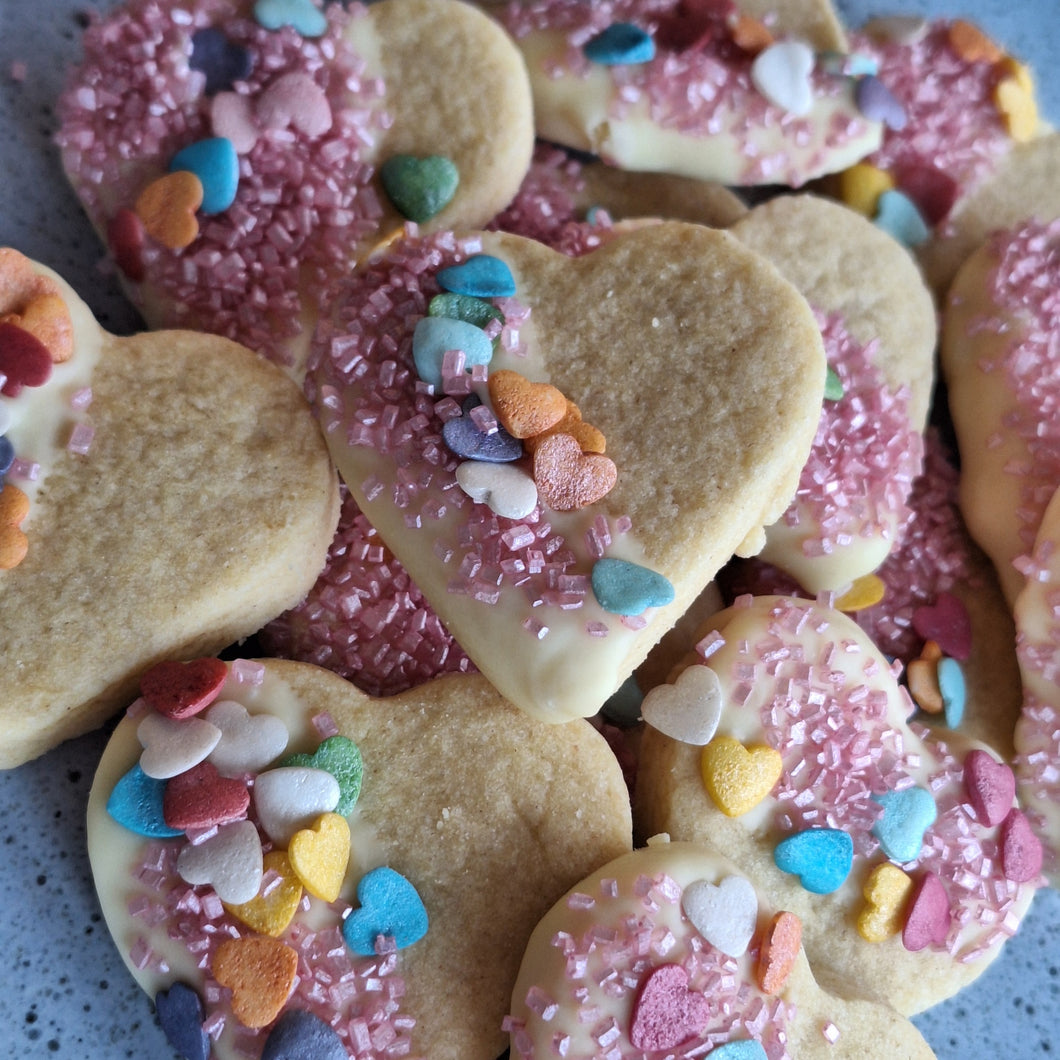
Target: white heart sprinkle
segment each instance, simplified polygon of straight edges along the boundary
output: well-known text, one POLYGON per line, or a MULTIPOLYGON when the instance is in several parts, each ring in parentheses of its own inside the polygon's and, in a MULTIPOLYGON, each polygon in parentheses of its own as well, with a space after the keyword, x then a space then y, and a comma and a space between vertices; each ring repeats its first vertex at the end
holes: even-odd
POLYGON ((206 759, 221 738, 220 729, 201 718, 194 717, 183 720, 172 719, 152 712, 146 715, 137 727, 137 736, 144 749, 140 759, 140 767, 146 775, 155 779, 168 779, 185 772, 206 759))
POLYGON ((757 924, 758 906, 756 893, 752 884, 745 878, 738 876, 728 876, 717 886, 703 879, 697 880, 684 889, 682 900, 682 910, 699 933, 721 952, 734 957, 741 956, 747 949, 757 924))
POLYGON ((678 677, 675 683, 659 685, 646 694, 641 707, 641 715, 646 722, 665 735, 682 742, 701 747, 710 742, 716 731, 722 714, 722 694, 720 682, 715 671, 709 666, 698 664, 687 667, 678 677))
POLYGON ((477 502, 487 504, 494 513, 505 518, 518 519, 524 518, 533 511, 537 503, 537 488, 532 477, 521 468, 509 463, 493 463, 471 460, 458 465, 456 476, 458 483, 465 493, 477 502))
POLYGON ((286 766, 260 774, 256 779, 253 790, 254 803, 262 827, 272 841, 286 848, 295 832, 308 827, 322 814, 332 812, 339 803, 340 787, 335 777, 327 771, 310 767, 286 766))
POLYGON ((227 777, 238 777, 244 774, 259 772, 283 752, 288 743, 289 733, 282 719, 270 714, 251 715, 242 704, 231 700, 218 700, 205 714, 205 719, 220 730, 221 738, 208 758, 221 775, 227 777))
POLYGON ((814 65, 815 58, 813 49, 803 41, 790 40, 776 43, 766 48, 755 57, 751 69, 751 78, 756 89, 772 103, 797 116, 803 116, 809 113, 813 106, 813 96, 810 78, 814 65))
POLYGON ((210 885, 222 901, 231 904, 241 904, 251 900, 258 894, 263 876, 263 853, 254 823, 244 820, 220 826, 216 834, 197 844, 188 844, 181 849, 177 859, 177 873, 190 885, 210 885))

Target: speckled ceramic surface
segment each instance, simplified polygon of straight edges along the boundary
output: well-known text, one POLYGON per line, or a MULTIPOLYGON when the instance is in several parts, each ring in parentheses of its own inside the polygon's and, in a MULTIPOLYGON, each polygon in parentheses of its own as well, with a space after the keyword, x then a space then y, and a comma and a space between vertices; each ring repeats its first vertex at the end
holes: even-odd
MULTIPOLYGON (((101 921, 85 852, 84 811, 91 779, 107 734, 97 733, 62 746, 43 758, 0 776, 0 890, 5 908, 0 920, 0 953, 4 987, 0 994, 0 1055, 30 1060, 49 1057, 89 1060, 173 1056, 172 1051, 153 1018, 150 1005, 129 977, 101 921)), ((0 0, 0 244, 12 245, 58 270, 74 284, 105 327, 120 334, 137 328, 137 318, 99 262, 102 252, 63 176, 52 141, 55 125, 53 109, 67 66, 76 59, 83 12, 113 6, 105 0, 0 0)), ((1060 1052, 1060 894, 1042 891, 1019 934, 989 971, 972 988, 915 1021, 943 1060, 989 1057, 1024 1060, 1060 1052)), ((1060 11, 1055 0, 838 0, 848 25, 857 25, 872 13, 964 14, 973 17, 1012 52, 1030 61, 1037 73, 1046 112, 1054 125, 1060 124, 1060 78, 1054 70, 1060 43, 1060 11)))

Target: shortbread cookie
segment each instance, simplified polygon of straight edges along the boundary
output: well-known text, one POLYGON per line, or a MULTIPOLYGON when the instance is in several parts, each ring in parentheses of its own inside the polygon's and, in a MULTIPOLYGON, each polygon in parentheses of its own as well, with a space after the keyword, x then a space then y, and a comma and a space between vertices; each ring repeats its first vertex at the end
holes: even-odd
POLYGON ((605 1055, 622 1060, 652 1055, 783 1060, 791 1058, 929 1058, 934 1055, 911 1023, 884 1005, 841 999, 818 986, 800 942, 806 926, 798 916, 771 901, 737 866, 706 844, 671 842, 661 838, 602 867, 557 902, 533 932, 516 984, 509 1023, 513 1058, 539 1060, 558 1055, 578 1060, 605 1055))
POLYGON ((427 228, 481 226, 509 202, 527 169, 533 142, 530 90, 520 55, 497 25, 469 6, 449 0, 423 0, 316 7, 308 3, 285 15, 282 5, 237 0, 205 0, 184 6, 161 0, 134 0, 87 30, 84 57, 59 105, 62 160, 70 181, 115 260, 125 287, 151 326, 183 326, 224 334, 265 353, 299 375, 318 306, 329 284, 409 219, 427 228))
POLYGON ((145 673, 142 697, 115 731, 95 778, 89 808, 89 851, 106 921, 134 977, 155 1001, 166 1033, 210 1033, 214 1058, 300 1056, 377 1059, 397 1055, 493 1060, 504 1048, 503 1022, 525 940, 550 904, 584 875, 630 848, 629 806, 620 771, 604 741, 583 721, 551 727, 533 721, 507 703, 480 677, 451 676, 391 700, 372 700, 327 671, 297 663, 236 661, 216 674, 204 673, 202 659, 189 669, 145 673), (179 1001, 193 1012, 173 1028, 166 1020, 179 1001))
MULTIPOLYGON (((793 911, 802 921, 804 946, 818 982, 836 994, 888 1003, 904 1014, 913 1014, 950 996, 982 973, 1016 929, 1040 882, 1041 850, 1015 800, 1012 772, 992 751, 952 732, 909 719, 913 706, 887 661, 848 617, 812 602, 782 597, 746 597, 709 621, 696 642, 701 661, 646 697, 635 810, 636 828, 647 835, 663 829, 676 839, 708 841, 738 866, 773 907, 793 911)), ((952 659, 938 674, 948 722, 956 725, 962 709, 962 672, 952 659)))
POLYGON ((933 301, 912 260, 901 245, 855 212, 813 196, 782 196, 754 209, 731 230, 753 250, 772 260, 818 313, 835 388, 826 391, 815 441, 795 495, 781 519, 768 528, 761 558, 786 570, 810 593, 844 589, 875 570, 897 544, 909 513, 907 497, 922 464, 921 432, 926 422, 934 379, 935 317, 933 301))
POLYGON ((792 492, 814 430, 825 379, 820 334, 805 301, 774 269, 724 232, 667 222, 622 234, 581 258, 568 258, 532 241, 497 233, 400 242, 352 277, 322 334, 310 379, 333 454, 356 501, 476 664, 512 702, 555 721, 594 713, 729 556, 780 514, 792 492), (471 305, 485 326, 432 314, 455 305, 471 305), (473 456, 483 447, 498 447, 499 463, 473 456))
POLYGON ((249 634, 304 595, 320 571, 338 516, 338 484, 318 427, 299 389, 276 367, 227 339, 177 331, 118 338, 101 329, 86 306, 66 283, 13 250, 0 250, 0 328, 5 329, 0 371, 5 379, 0 397, 3 529, 0 533, 0 637, 7 662, 0 704, 3 732, 0 766, 11 767, 99 724, 129 699, 140 670, 162 656, 212 653, 249 634))
POLYGON ((797 186, 812 178, 846 168, 880 145, 882 125, 858 110, 856 79, 843 69, 842 57, 827 64, 816 49, 834 50, 843 43, 827 5, 820 3, 791 4, 791 23, 784 4, 768 22, 735 3, 691 4, 676 0, 624 0, 595 6, 574 0, 524 0, 496 12, 524 54, 534 94, 535 124, 541 138, 591 152, 624 169, 674 173, 734 185, 788 184, 797 186))

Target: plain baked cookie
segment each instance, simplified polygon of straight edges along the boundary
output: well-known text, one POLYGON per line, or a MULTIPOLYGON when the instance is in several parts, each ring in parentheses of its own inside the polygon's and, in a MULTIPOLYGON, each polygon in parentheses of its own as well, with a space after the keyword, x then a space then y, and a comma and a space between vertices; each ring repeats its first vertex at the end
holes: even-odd
POLYGON ((525 940, 550 904, 584 875, 630 848, 629 803, 620 770, 605 742, 583 721, 547 727, 511 707, 480 677, 449 676, 390 700, 372 700, 329 671, 294 662, 239 660, 213 674, 212 659, 144 674, 143 693, 108 743, 89 802, 89 854, 106 921, 133 975, 152 998, 174 1046, 178 1029, 201 1043, 204 1024, 217 1060, 248 1056, 377 1059, 398 1055, 493 1060, 504 1048, 502 1025, 525 940), (190 1015, 166 1022, 179 1002, 190 1015))
POLYGON ((676 1059, 706 1056, 731 1060, 858 1060, 870 1056, 909 1060, 934 1056, 913 1025, 884 1005, 840 999, 817 986, 800 942, 802 925, 799 917, 772 902, 731 862, 704 843, 680 843, 656 836, 646 847, 612 861, 578 884, 546 914, 531 937, 516 984, 509 1023, 513 1056, 523 1060, 545 1060, 557 1055, 579 1060, 605 1055, 620 1060, 663 1055, 676 1059))
POLYGON ((590 254, 572 259, 530 240, 499 232, 398 242, 352 277, 319 336, 309 380, 334 457, 359 506, 477 666, 512 702, 553 721, 593 714, 735 550, 754 542, 787 505, 813 435, 825 381, 820 334, 805 300, 768 264, 726 233, 686 224, 662 222, 618 235, 590 254), (469 295, 484 327, 434 314, 474 288, 484 296, 469 295), (485 439, 509 455, 500 465, 471 457, 485 439), (484 286, 467 286, 481 271, 488 274, 484 286))
POLYGON ((162 656, 210 654, 251 633, 304 595, 320 571, 338 518, 338 483, 318 427, 299 389, 275 366, 228 340, 178 330, 117 338, 101 329, 86 306, 63 280, 10 249, 0 250, 0 310, 4 315, 0 397, 3 525, 0 534, 0 634, 5 660, 0 696, 1 766, 12 767, 96 726, 129 699, 139 671, 162 656))
POLYGON ((300 375, 317 308, 329 284, 409 219, 429 229, 481 226, 509 202, 526 171, 533 144, 530 91, 522 60, 506 34, 481 12, 453 0, 404 0, 370 5, 255 4, 248 0, 135 0, 90 27, 84 39, 85 56, 59 103, 59 141, 66 174, 116 263, 127 291, 152 327, 192 327, 225 335, 269 355, 300 375))

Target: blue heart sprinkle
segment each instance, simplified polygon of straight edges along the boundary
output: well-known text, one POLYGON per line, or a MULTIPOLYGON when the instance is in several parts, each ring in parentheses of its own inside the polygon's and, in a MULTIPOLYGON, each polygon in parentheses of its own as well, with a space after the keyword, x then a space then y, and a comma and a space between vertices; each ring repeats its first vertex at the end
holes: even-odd
POLYGON ((878 839, 886 856, 900 863, 914 861, 920 856, 924 833, 936 819, 937 811, 933 796, 926 790, 918 786, 871 796, 873 800, 883 807, 884 813, 873 825, 872 832, 878 839))
POLYGON ((255 20, 266 30, 277 30, 288 25, 305 37, 319 37, 327 30, 327 18, 310 0, 257 0, 253 12, 255 20))
POLYGON ((634 24, 618 22, 611 25, 587 42, 583 47, 583 53, 590 61, 604 65, 619 65, 645 63, 651 61, 655 55, 654 41, 648 33, 634 24))
POLYGON ((522 440, 512 437, 501 425, 492 433, 482 432, 470 417, 471 410, 482 403, 474 394, 462 404, 463 415, 446 421, 442 429, 443 440, 452 452, 463 459, 494 463, 507 463, 520 459, 523 454, 522 440))
POLYGON ((13 463, 15 456, 15 450, 13 445, 9 438, 6 436, 0 436, 0 478, 8 473, 13 463))
POLYGON ((427 912, 414 886, 404 877, 390 868, 384 866, 372 870, 362 877, 357 888, 357 897, 361 907, 349 914, 343 922, 342 931, 345 942, 354 952, 364 956, 374 956, 376 940, 379 936, 392 937, 398 949, 413 945, 426 933, 428 926, 427 912))
POLYGON ((445 352, 458 349, 464 353, 466 366, 489 364, 493 354, 492 342, 482 329, 463 321, 445 317, 427 317, 420 318, 414 330, 412 347, 413 357, 417 373, 422 380, 438 388, 442 385, 442 364, 445 352))
POLYGON ((436 275, 437 281, 442 288, 451 292, 483 298, 498 297, 509 297, 515 294, 516 288, 514 278, 507 264, 497 257, 486 254, 478 254, 461 263, 441 269, 436 275))
POLYGON ((183 834, 180 830, 174 829, 165 823, 163 808, 163 798, 166 781, 148 777, 137 763, 115 785, 107 802, 106 811, 118 823, 134 833, 150 838, 172 838, 183 834))
POLYGON ((210 1036, 203 1030, 204 1010, 202 1002, 197 992, 183 982, 175 982, 168 991, 156 993, 155 1004, 158 1021, 170 1045, 185 1060, 208 1060, 211 1049, 210 1036))
POLYGON ((195 32, 191 40, 192 48, 189 67, 205 75, 205 91, 207 96, 212 96, 222 91, 230 90, 235 82, 246 80, 253 69, 253 57, 248 49, 232 41, 220 30, 214 27, 206 27, 195 32))
POLYGON ((918 209, 911 199, 903 193, 893 188, 882 192, 877 201, 877 210, 874 219, 876 226, 886 232, 899 242, 908 247, 918 246, 926 241, 930 235, 930 231, 918 209))
POLYGON ((616 558, 602 558, 594 564, 591 575, 591 585, 597 600, 602 608, 610 613, 628 616, 638 615, 650 607, 666 606, 674 600, 674 587, 664 576, 643 566, 616 558))
POLYGON ((839 888, 847 878, 852 867, 853 843, 849 834, 842 830, 823 828, 806 830, 786 837, 774 848, 774 862, 781 871, 797 875, 803 888, 814 894, 830 894, 839 888))
POLYGON ((220 213, 232 206, 237 191, 239 178, 239 162, 235 147, 228 138, 217 137, 198 141, 185 147, 172 157, 169 167, 170 172, 185 171, 194 173, 199 179, 203 188, 202 213, 208 215, 220 213))
POLYGON ((762 1045, 757 1040, 743 1040, 730 1042, 715 1048, 710 1053, 711 1060, 768 1060, 767 1055, 762 1045))
POLYGON ((298 1009, 290 1009, 283 1014, 272 1029, 261 1052, 261 1060, 348 1060, 348 1054, 341 1038, 327 1023, 309 1011, 298 1009))
POLYGON ((959 662, 952 657, 944 657, 938 661, 937 675, 944 708, 944 714, 947 725, 951 728, 958 728, 963 720, 967 696, 964 672, 959 662))

